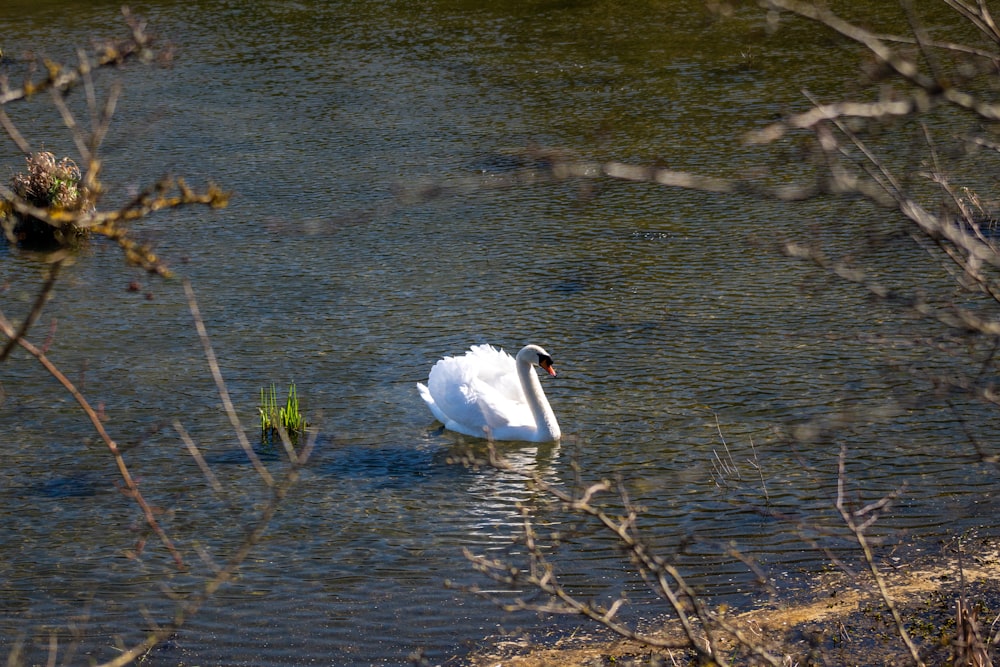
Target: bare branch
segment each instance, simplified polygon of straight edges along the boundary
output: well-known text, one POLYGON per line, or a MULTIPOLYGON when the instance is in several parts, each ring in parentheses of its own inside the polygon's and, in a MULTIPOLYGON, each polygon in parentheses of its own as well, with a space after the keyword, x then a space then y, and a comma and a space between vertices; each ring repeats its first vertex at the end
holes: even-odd
POLYGON ((824 25, 854 42, 867 48, 880 62, 884 63, 905 80, 932 97, 939 97, 950 104, 974 113, 987 120, 993 121, 1000 120, 1000 105, 986 102, 971 94, 921 73, 917 65, 912 61, 902 56, 887 45, 883 39, 873 33, 846 21, 824 7, 799 0, 766 0, 766 5, 772 8, 785 10, 824 25))
POLYGON ((0 124, 10 139, 15 143, 18 148, 25 156, 32 152, 30 145, 4 110, 0 105, 0 124))
POLYGON ((184 289, 188 299, 188 304, 198 332, 211 373, 215 382, 225 411, 235 432, 238 441, 254 467, 266 485, 270 487, 275 485, 274 479, 255 452, 250 444, 231 399, 226 385, 223 379, 219 365, 198 306, 194 291, 189 281, 184 280, 184 289))
POLYGON ((637 533, 638 510, 630 500, 624 485, 618 484, 618 495, 625 508, 624 516, 615 517, 591 503, 598 494, 611 489, 608 481, 582 487, 578 496, 548 483, 539 474, 519 471, 498 455, 491 443, 489 453, 490 464, 500 470, 522 476, 535 488, 563 503, 570 512, 593 520, 614 536, 619 547, 623 549, 638 572, 652 589, 668 601, 685 637, 682 641, 644 633, 616 620, 617 614, 629 602, 622 594, 606 608, 579 599, 562 584, 555 567, 549 560, 532 523, 528 509, 521 505, 522 534, 528 565, 526 572, 500 560, 474 555, 467 550, 463 550, 474 568, 494 581, 509 587, 526 587, 545 594, 546 599, 540 603, 520 594, 512 601, 499 599, 489 592, 469 586, 466 590, 491 599, 508 611, 528 610, 547 613, 578 615, 593 620, 624 638, 641 643, 651 648, 670 649, 691 648, 706 662, 717 664, 725 662, 719 635, 725 633, 760 661, 776 666, 782 664, 780 659, 746 634, 723 616, 708 609, 677 568, 658 556, 637 533))
MULTIPOLYGON (((865 529, 870 526, 873 520, 858 524, 855 518, 875 509, 885 508, 891 499, 889 496, 857 512, 850 512, 846 505, 844 489, 846 481, 845 463, 846 457, 846 447, 841 447, 838 463, 838 479, 836 507, 846 525, 853 535, 861 550, 869 570, 877 586, 882 599, 892 616, 899 635, 909 652, 915 664, 921 667, 925 664, 921 658, 918 650, 908 633, 899 611, 889 592, 887 584, 876 563, 873 553, 865 535, 865 529)), ((897 490, 896 495, 901 491, 897 490)))
POLYGON ((130 28, 131 35, 128 39, 108 40, 100 44, 95 51, 93 59, 86 58, 74 67, 66 67, 50 61, 45 61, 47 77, 40 81, 26 81, 21 88, 6 88, 0 91, 0 107, 13 102, 24 100, 38 93, 53 89, 66 91, 82 83, 85 75, 94 69, 119 65, 126 61, 138 58, 146 58, 150 55, 151 39, 145 32, 145 27, 126 12, 125 16, 130 28))
POLYGON ((1000 30, 992 17, 988 7, 983 0, 979 0, 975 5, 965 0, 945 0, 946 3, 954 9, 992 41, 996 43, 1000 43, 1000 30))
POLYGON ((213 576, 206 581, 202 589, 189 597, 179 606, 170 622, 158 625, 143 641, 123 652, 112 660, 102 663, 97 667, 123 667, 133 662, 147 651, 175 633, 216 594, 218 590, 231 580, 254 548, 258 545, 269 527, 272 520, 291 488, 298 482, 303 468, 309 460, 315 445, 315 437, 311 437, 299 453, 292 461, 289 469, 280 480, 271 484, 271 497, 254 524, 223 566, 217 569, 213 576))
POLYGON ((809 111, 793 115, 788 118, 747 134, 744 141, 749 144, 762 144, 775 142, 783 137, 789 130, 802 129, 812 129, 822 121, 830 121, 847 117, 877 119, 908 116, 914 113, 930 110, 930 98, 918 97, 913 99, 875 102, 871 103, 851 102, 839 102, 815 106, 809 111))
POLYGON ((36 296, 34 304, 28 314, 0 352, 0 362, 6 360, 12 350, 27 333, 40 315, 42 310, 48 301, 60 272, 66 253, 60 253, 58 258, 50 264, 47 277, 40 291, 36 296))
POLYGON ((191 455, 195 460, 211 487, 218 493, 222 492, 222 486, 212 470, 208 465, 194 441, 183 427, 179 421, 175 420, 174 425, 175 429, 181 437, 191 455))
POLYGON ((114 458, 125 487, 126 495, 134 499, 141 509, 147 523, 170 553, 178 567, 183 567, 183 559, 170 538, 156 519, 152 509, 143 496, 129 470, 119 447, 106 431, 99 417, 82 394, 75 386, 48 358, 42 351, 23 337, 18 337, 14 328, 4 315, 0 312, 0 331, 11 340, 16 340, 18 344, 38 360, 42 365, 75 399, 114 458))

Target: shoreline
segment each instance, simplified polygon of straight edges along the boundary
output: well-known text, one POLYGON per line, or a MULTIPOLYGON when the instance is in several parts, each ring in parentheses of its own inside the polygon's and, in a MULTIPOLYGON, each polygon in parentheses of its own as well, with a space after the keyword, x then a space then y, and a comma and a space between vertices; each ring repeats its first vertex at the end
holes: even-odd
MULTIPOLYGON (((757 646, 799 664, 896 664, 913 662, 890 614, 869 574, 862 575, 858 584, 842 570, 819 575, 813 579, 810 593, 797 599, 770 602, 755 609, 725 617, 757 646)), ((938 665, 952 658, 956 641, 956 611, 961 599, 977 618, 981 637, 993 654, 994 644, 989 638, 1000 635, 1000 541, 991 537, 977 552, 927 558, 883 571, 889 594, 923 660, 938 665)), ((610 640, 576 634, 544 648, 528 646, 519 641, 498 641, 490 648, 468 656, 463 664, 474 667, 594 667, 605 665, 620 667, 655 664, 689 664, 694 653, 685 649, 651 649, 631 640, 620 639, 610 640)), ((727 658, 744 664, 753 658, 729 637, 719 639, 727 658)), ((683 639, 676 621, 670 618, 654 637, 683 639)))

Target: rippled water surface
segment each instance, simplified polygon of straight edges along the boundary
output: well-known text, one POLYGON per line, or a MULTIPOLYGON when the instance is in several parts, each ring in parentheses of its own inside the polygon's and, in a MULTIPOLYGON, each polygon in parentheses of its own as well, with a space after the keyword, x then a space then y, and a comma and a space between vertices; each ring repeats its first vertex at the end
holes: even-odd
MULTIPOLYGON (((486 341, 515 350, 528 341, 542 344, 555 358, 560 376, 543 382, 566 436, 559 446, 503 445, 514 466, 560 483, 619 475, 646 509, 647 535, 668 555, 697 538, 677 557, 693 583, 717 601, 749 606, 762 594, 745 568, 716 547, 730 540, 792 586, 826 563, 789 523, 765 517, 760 508, 833 526, 838 447, 847 445, 855 489, 869 499, 909 484, 882 528, 891 542, 926 542, 995 516, 995 471, 975 469, 962 429, 945 410, 899 408, 917 382, 890 370, 887 357, 912 354, 883 343, 911 324, 859 293, 773 251, 773 239, 871 211, 840 205, 779 206, 624 183, 541 183, 498 187, 519 166, 512 150, 532 145, 565 147, 595 158, 628 160, 724 174, 737 173, 756 159, 738 135, 801 101, 800 88, 833 91, 854 69, 847 57, 840 73, 822 56, 836 48, 793 29, 769 40, 754 10, 721 22, 694 3, 514 3, 234 2, 216 1, 134 5, 174 51, 170 66, 133 66, 100 78, 125 85, 105 151, 109 206, 171 171, 199 185, 212 178, 234 194, 225 211, 187 209, 142 220, 135 232, 193 284, 228 386, 252 437, 260 387, 295 383, 318 437, 312 461, 239 576, 146 664, 402 664, 418 649, 438 663, 463 655, 502 629, 548 627, 533 616, 506 616, 489 603, 443 583, 490 585, 473 572, 461 549, 500 555, 518 530, 518 502, 542 525, 560 526, 567 518, 516 475, 455 463, 470 441, 440 431, 414 390, 437 358, 486 341), (725 453, 720 428, 743 477, 721 480, 713 462, 725 453), (410 201, 395 194, 430 183, 449 186, 446 196, 410 201), (783 63, 797 66, 796 80, 778 78, 783 63), (941 460, 942 443, 954 443, 955 456, 941 460), (816 435, 789 439, 805 423, 816 435)), ((141 485, 190 564, 179 572, 116 486, 113 463, 68 396, 21 353, 2 366, 5 469, 0 474, 0 649, 6 656, 19 641, 29 662, 45 662, 51 633, 83 654, 105 661, 175 609, 158 582, 181 594, 201 589, 210 559, 222 563, 268 499, 223 414, 179 280, 162 281, 123 266, 116 248, 93 242, 67 270, 33 337, 50 339, 50 355, 101 409, 141 485), (213 492, 172 427, 176 419, 196 440, 225 490, 213 492), (141 557, 128 558, 139 539, 147 542, 141 557)), ((73 58, 73 46, 123 31, 116 3, 8 2, 0 11, 0 47, 9 60, 29 49, 60 59, 73 58)), ((600 597, 633 585, 607 538, 584 532, 563 548, 582 592, 600 597)), ((0 304, 9 317, 27 312, 42 266, 3 248, 0 304)), ((31 143, 75 155, 58 115, 43 99, 7 109, 31 143)), ((903 267, 920 252, 901 240, 883 251, 903 267)), ((22 166, 10 143, 2 153, 7 174, 22 166)), ((280 474, 283 457, 268 454, 264 463, 280 474)), ((779 159, 777 172, 798 169, 779 159)))

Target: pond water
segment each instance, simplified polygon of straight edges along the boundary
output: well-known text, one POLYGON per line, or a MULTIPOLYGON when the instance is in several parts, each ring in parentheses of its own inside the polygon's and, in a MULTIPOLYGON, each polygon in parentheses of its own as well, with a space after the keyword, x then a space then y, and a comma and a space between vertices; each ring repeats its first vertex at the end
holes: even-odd
MULTIPOLYGON (((755 8, 721 22, 697 3, 348 2, 246 2, 209 0, 133 5, 174 51, 170 65, 130 66, 98 81, 121 80, 124 91, 105 148, 107 205, 122 201, 168 172, 199 186, 211 179, 234 193, 225 211, 186 209, 143 219, 134 231, 193 286, 233 399, 253 439, 260 387, 295 383, 318 440, 309 466, 239 575, 146 664, 405 664, 418 649, 434 663, 453 662, 500 631, 550 629, 552 620, 511 614, 443 582, 487 585, 461 552, 504 554, 518 530, 518 502, 556 529, 568 519, 516 475, 454 462, 474 441, 440 431, 414 389, 436 359, 485 341, 513 350, 537 342, 553 354, 560 376, 543 382, 565 434, 560 445, 502 445, 514 465, 558 484, 620 476, 647 512, 643 529, 709 599, 745 608, 766 597, 751 572, 716 546, 732 542, 790 588, 827 565, 826 556, 803 542, 798 521, 835 527, 837 456, 846 445, 853 489, 867 501, 907 486, 878 529, 888 543, 935 549, 936 540, 992 522, 996 470, 977 467, 962 424, 942 406, 908 407, 903 399, 924 386, 892 365, 921 356, 920 349, 885 344, 908 336, 914 321, 774 251, 774 239, 822 233, 849 246, 852 233, 828 230, 833 221, 859 227, 876 212, 863 206, 825 203, 786 206, 636 184, 559 182, 498 186, 519 166, 515 150, 534 145, 560 147, 586 155, 730 176, 764 163, 777 176, 801 172, 801 165, 739 144, 739 135, 802 103, 801 87, 829 95, 855 72, 854 58, 804 25, 769 36, 755 8), (445 196, 409 201, 395 193, 430 183, 452 187, 445 196), (719 476, 713 462, 725 454, 720 429, 743 477, 719 476)), ((174 611, 159 582, 181 593, 197 591, 210 571, 198 550, 222 563, 269 499, 223 413, 179 280, 161 281, 124 266, 116 247, 94 242, 67 269, 32 338, 49 340, 50 356, 102 410, 113 438, 131 447, 127 460, 190 565, 181 573, 151 535, 140 558, 126 557, 144 535, 141 514, 116 488, 113 462, 67 394, 21 352, 3 364, 0 416, 6 459, 0 478, 0 651, 44 663, 52 635, 63 649, 103 661, 174 611), (224 488, 213 492, 172 426, 176 419, 192 434, 224 488)), ((124 30, 115 2, 6 1, 0 11, 0 48, 9 59, 28 50, 68 60, 77 46, 124 30)), ((608 539, 585 532, 564 546, 563 561, 582 595, 604 596, 635 585, 608 539)), ((43 265, 3 248, 0 305, 10 318, 28 311, 43 265)), ((33 145, 76 155, 58 115, 44 99, 6 109, 33 145)), ((903 238, 882 247, 887 263, 916 274, 922 251, 903 238)), ((9 142, 1 156, 8 174, 21 168, 21 157, 9 142)), ((659 608, 635 592, 638 615, 653 619, 659 608)), ((977 428, 989 433, 997 417, 973 412, 977 428)), ((276 473, 286 466, 279 456, 264 456, 276 473)))

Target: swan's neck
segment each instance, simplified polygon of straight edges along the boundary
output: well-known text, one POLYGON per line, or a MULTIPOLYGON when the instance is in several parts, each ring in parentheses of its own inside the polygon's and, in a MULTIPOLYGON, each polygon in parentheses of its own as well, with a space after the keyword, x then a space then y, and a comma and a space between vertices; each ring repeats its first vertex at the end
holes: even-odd
POLYGON ((555 416, 545 395, 539 379, 532 364, 518 361, 517 368, 519 379, 538 430, 539 439, 559 440, 561 432, 555 416))

